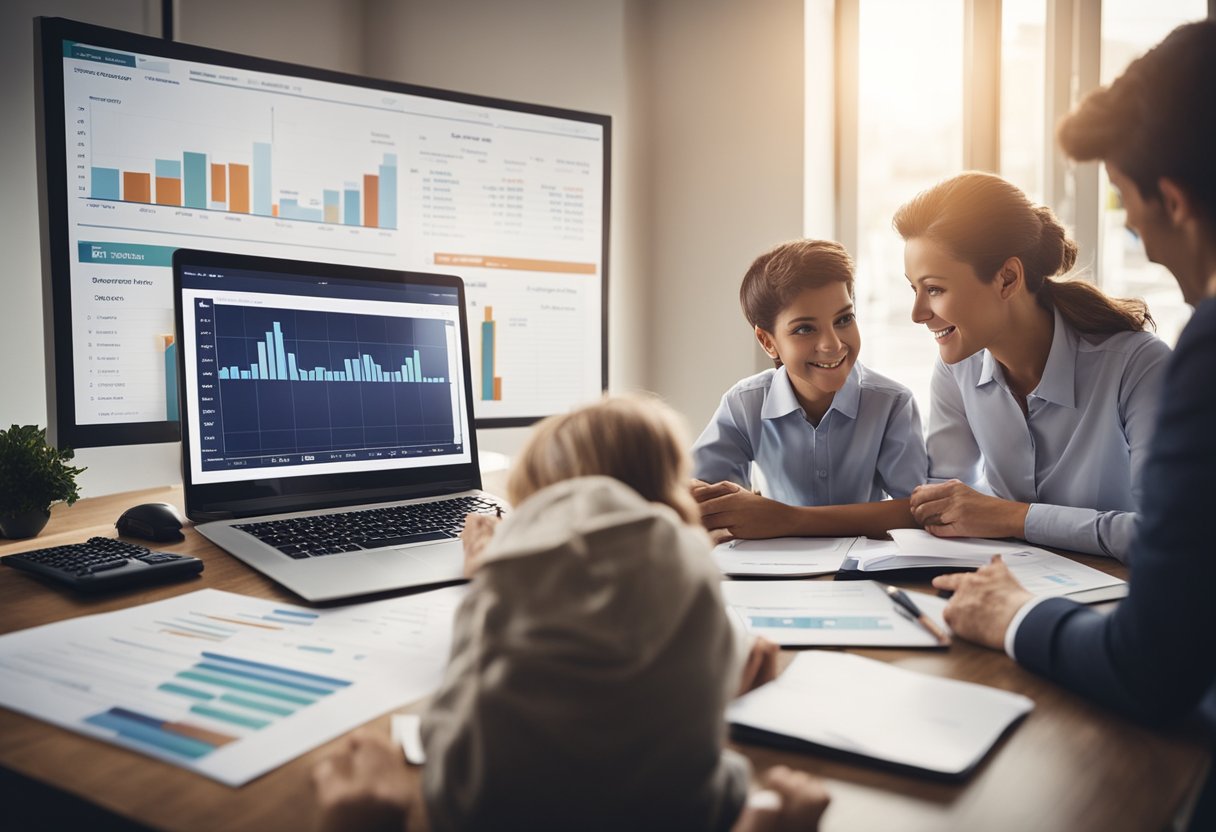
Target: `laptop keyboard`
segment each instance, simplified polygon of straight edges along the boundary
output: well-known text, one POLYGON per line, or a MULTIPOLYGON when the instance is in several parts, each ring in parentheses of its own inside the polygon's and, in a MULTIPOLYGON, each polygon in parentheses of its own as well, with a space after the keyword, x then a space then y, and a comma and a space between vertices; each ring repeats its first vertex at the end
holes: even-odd
POLYGON ((460 497, 446 500, 236 525, 232 526, 249 534, 294 559, 298 559, 447 539, 458 537, 468 513, 495 515, 499 505, 486 497, 460 497))

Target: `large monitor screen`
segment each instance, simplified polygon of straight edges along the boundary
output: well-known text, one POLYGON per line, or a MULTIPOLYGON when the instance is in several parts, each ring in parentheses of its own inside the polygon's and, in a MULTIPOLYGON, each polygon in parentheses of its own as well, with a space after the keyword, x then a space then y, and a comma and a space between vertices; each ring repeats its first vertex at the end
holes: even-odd
POLYGON ((184 247, 354 265, 453 274, 465 280, 476 418, 479 428, 523 425, 598 395, 606 385, 607 223, 610 119, 604 116, 427 89, 262 60, 56 19, 38 18, 34 40, 40 53, 37 91, 50 431, 59 445, 86 446, 172 441, 179 437, 171 265, 173 250, 184 247))

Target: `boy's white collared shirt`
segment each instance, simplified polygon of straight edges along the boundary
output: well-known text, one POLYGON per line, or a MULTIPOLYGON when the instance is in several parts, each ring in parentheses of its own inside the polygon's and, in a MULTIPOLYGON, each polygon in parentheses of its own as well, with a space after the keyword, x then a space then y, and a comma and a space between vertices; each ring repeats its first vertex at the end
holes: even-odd
POLYGON ((695 477, 710 482, 728 480, 750 488, 750 465, 754 460, 763 472, 770 491, 765 495, 786 504, 807 506, 842 505, 880 500, 887 496, 905 498, 927 478, 927 463, 920 416, 910 389, 856 363, 817 427, 808 422, 798 402, 785 368, 768 370, 738 382, 723 397, 716 413, 693 447, 695 477))

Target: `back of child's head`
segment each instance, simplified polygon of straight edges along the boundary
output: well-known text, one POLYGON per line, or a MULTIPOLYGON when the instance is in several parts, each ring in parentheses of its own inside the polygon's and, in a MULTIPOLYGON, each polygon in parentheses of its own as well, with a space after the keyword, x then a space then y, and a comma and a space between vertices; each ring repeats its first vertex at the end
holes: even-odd
POLYGON ((854 296, 854 263, 843 245, 833 241, 806 239, 800 239, 783 243, 756 258, 744 276, 740 291, 740 304, 749 325, 771 332, 781 311, 791 304, 804 290, 821 288, 835 282, 845 283, 850 298, 854 296))
POLYGON ((725 707, 739 678, 740 644, 721 601, 720 580, 705 531, 692 525, 684 444, 675 414, 653 399, 620 396, 541 422, 515 465, 507 488, 514 508, 480 558, 480 566, 456 616, 450 664, 423 720, 422 735, 428 759, 422 783, 430 821, 435 830, 605 830, 728 829, 746 796, 747 763, 725 749, 725 707))
POLYGON ((690 470, 685 432, 680 417, 657 398, 639 395, 612 396, 567 413, 550 417, 538 424, 514 465, 508 479, 508 499, 517 505, 539 490, 564 480, 590 476, 607 476, 621 481, 649 501, 668 505, 689 522, 696 522, 698 515, 688 490, 690 470))

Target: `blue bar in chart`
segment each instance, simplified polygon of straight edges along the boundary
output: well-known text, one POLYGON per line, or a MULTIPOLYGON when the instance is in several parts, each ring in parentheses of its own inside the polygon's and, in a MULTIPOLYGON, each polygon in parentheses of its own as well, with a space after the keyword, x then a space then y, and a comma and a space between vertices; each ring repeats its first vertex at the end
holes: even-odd
POLYGON ((187 151, 183 154, 184 166, 184 196, 183 203, 185 207, 205 209, 207 205, 207 194, 206 181, 207 177, 206 158, 205 154, 187 151))
POLYGON ((351 183, 346 183, 344 187, 343 196, 343 224, 348 225, 357 226, 361 224, 360 201, 360 193, 356 186, 351 183))
POLYGON ((116 200, 120 199, 119 182, 120 178, 118 169, 114 168, 92 167, 91 172, 91 196, 95 198, 116 200))
POLYGON ((166 178, 181 179, 182 162, 178 160, 155 159, 155 175, 159 178, 166 178))
POLYGON ((397 154, 385 153, 379 169, 378 214, 378 225, 382 228, 393 229, 397 227, 396 209, 397 205, 397 154))
POLYGON ((268 216, 272 215, 271 178, 271 144, 258 142, 253 144, 253 214, 268 216))
POLYGON ((316 222, 324 222, 324 215, 321 209, 308 208, 299 206, 297 198, 282 198, 279 204, 279 217, 286 219, 295 219, 316 222))
POLYGON ((174 335, 163 335, 162 340, 164 347, 165 389, 166 397, 166 420, 171 421, 179 421, 179 403, 177 385, 177 347, 174 335))

